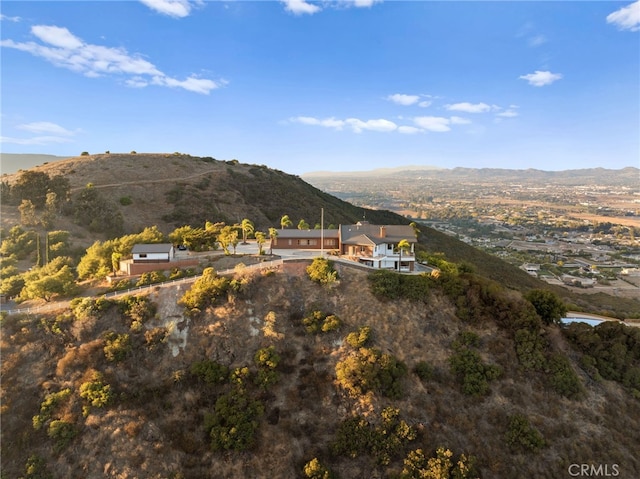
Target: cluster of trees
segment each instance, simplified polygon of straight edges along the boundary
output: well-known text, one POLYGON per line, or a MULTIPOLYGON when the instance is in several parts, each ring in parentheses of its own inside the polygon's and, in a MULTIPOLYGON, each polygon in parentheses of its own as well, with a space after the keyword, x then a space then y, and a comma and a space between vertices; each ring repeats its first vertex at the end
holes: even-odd
POLYGON ((563 329, 564 335, 582 355, 580 362, 583 368, 596 380, 603 379, 616 381, 631 389, 634 396, 640 398, 640 332, 638 328, 629 327, 617 322, 607 321, 594 326, 578 322, 572 323, 563 329))

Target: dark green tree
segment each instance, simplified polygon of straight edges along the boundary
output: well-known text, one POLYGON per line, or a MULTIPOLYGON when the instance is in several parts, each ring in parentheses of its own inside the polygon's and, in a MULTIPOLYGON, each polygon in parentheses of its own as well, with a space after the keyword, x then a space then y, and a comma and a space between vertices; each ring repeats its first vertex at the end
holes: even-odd
POLYGON ((525 296, 526 299, 532 303, 535 308, 537 313, 543 321, 547 325, 560 323, 562 318, 566 315, 567 311, 566 305, 562 301, 556 294, 548 290, 535 289, 528 292, 525 296))

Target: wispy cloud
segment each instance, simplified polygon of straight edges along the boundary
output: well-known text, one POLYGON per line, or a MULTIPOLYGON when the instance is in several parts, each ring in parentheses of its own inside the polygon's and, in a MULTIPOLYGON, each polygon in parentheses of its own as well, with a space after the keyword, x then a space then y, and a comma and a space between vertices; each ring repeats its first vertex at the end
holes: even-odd
POLYGON ((319 119, 314 117, 300 116, 299 117, 289 118, 291 122, 324 127, 340 130, 347 128, 351 129, 353 132, 360 133, 364 131, 390 132, 398 129, 398 125, 392 121, 384 119, 363 120, 356 118, 349 118, 342 120, 332 117, 324 119, 319 119))
POLYGON ((0 142, 23 145, 41 145, 52 144, 69 143, 75 141, 71 138, 78 132, 63 127, 55 123, 42 121, 18 125, 14 128, 38 135, 30 138, 0 137, 0 142))
POLYGON ((196 93, 205 94, 226 84, 224 80, 215 81, 198 77, 192 74, 186 80, 178 80, 167 75, 161 71, 153 64, 138 54, 130 54, 123 48, 108 47, 86 43, 71 33, 67 28, 55 26, 38 25, 31 27, 31 33, 43 43, 29 42, 15 42, 9 39, 0 41, 0 46, 27 52, 44 59, 56 66, 64 68, 83 74, 88 77, 97 77, 109 75, 114 75, 126 77, 124 81, 128 86, 144 87, 150 84, 174 88, 180 88, 196 93))
POLYGON ((640 0, 639 0, 631 4, 621 8, 613 13, 609 14, 606 18, 607 23, 612 24, 621 30, 638 31, 640 30, 640 0))
POLYGON ((549 71, 536 71, 532 73, 520 76, 519 78, 528 81, 529 84, 533 86, 539 87, 552 84, 552 83, 563 78, 563 75, 558 73, 553 73, 549 71))
POLYGON ((516 105, 510 105, 509 108, 496 114, 496 116, 503 118, 513 118, 519 116, 517 109, 520 108, 516 105))
POLYGON ((17 16, 13 16, 13 17, 2 14, 0 14, 0 20, 3 21, 8 21, 16 23, 21 21, 21 17, 17 16))
POLYGON ((409 106, 417 104, 419 106, 425 108, 431 105, 432 101, 430 100, 428 95, 417 95, 405 94, 395 93, 397 94, 388 95, 386 98, 387 100, 402 106, 409 106), (424 98, 428 98, 421 101, 419 101, 424 98))
POLYGON ((421 129, 426 131, 437 132, 447 132, 451 130, 450 123, 451 125, 451 119, 443 117, 427 116, 422 116, 420 117, 415 117, 413 120, 416 125, 421 129))
POLYGON ((347 7, 366 8, 371 8, 375 3, 380 3, 384 0, 334 0, 336 1, 323 0, 320 2, 312 2, 308 0, 279 0, 284 4, 285 10, 295 15, 312 15, 321 11, 326 7, 330 7, 339 9, 347 7), (322 2, 322 6, 318 4, 322 2))
POLYGON ((490 111, 494 108, 492 106, 485 103, 478 103, 474 104, 467 102, 462 102, 458 103, 445 105, 445 108, 450 111, 459 111, 469 113, 481 113, 490 111))
POLYGON ((412 105, 416 103, 420 100, 420 95, 412 95, 402 94, 396 93, 387 97, 387 101, 388 100, 399 105, 407 106, 412 105))
POLYGON ((34 123, 23 124, 16 126, 16 128, 38 134, 39 133, 51 134, 56 135, 71 136, 75 134, 75 132, 69 130, 57 124, 50 122, 32 122, 34 123))
POLYGON ((469 119, 457 116, 446 117, 428 116, 419 116, 408 119, 398 118, 402 120, 410 121, 413 124, 407 124, 401 125, 393 121, 386 119, 381 119, 363 120, 356 118, 339 119, 332 117, 322 119, 320 118, 306 116, 290 117, 288 122, 315 126, 319 126, 336 130, 350 130, 356 133, 361 133, 364 131, 381 132, 385 133, 394 132, 405 134, 412 134, 430 132, 446 132, 451 131, 453 125, 466 125, 472 123, 469 119))
POLYGON ((285 6, 285 10, 296 15, 313 14, 321 11, 321 7, 317 5, 308 2, 304 0, 281 0, 285 6))
POLYGON ((176 18, 182 18, 187 16, 190 14, 193 7, 203 5, 203 0, 139 0, 140 2, 159 13, 176 18))
POLYGON ((542 34, 538 34, 533 36, 528 39, 528 45, 532 47, 536 47, 542 45, 548 41, 546 37, 542 34))
POLYGON ((29 138, 16 138, 10 137, 0 136, 0 143, 6 143, 22 145, 43 145, 52 144, 69 143, 74 141, 70 138, 51 136, 41 136, 29 138))

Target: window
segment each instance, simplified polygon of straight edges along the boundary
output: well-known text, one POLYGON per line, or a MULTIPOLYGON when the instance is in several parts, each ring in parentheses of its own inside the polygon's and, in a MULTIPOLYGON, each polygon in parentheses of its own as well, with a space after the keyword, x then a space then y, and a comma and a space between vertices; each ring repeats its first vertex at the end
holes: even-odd
POLYGON ((140 253, 139 256, 141 258, 147 258, 147 254, 145 253, 140 253))

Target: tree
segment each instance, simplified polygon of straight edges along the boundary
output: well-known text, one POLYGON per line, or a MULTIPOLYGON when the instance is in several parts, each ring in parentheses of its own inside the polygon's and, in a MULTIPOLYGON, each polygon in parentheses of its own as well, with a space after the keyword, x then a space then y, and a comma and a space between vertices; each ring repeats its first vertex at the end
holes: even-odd
POLYGON ((258 231, 257 230, 254 234, 256 239, 256 243, 258 244, 259 250, 258 255, 263 255, 264 253, 263 246, 266 241, 266 237, 264 232, 258 231))
POLYGON ((309 224, 303 219, 301 219, 298 224, 297 227, 297 229, 302 230, 308 230, 309 228, 309 224))
POLYGON ((225 255, 230 255, 229 245, 234 245, 234 250, 237 245, 238 235, 238 231, 231 226, 226 225, 220 231, 218 235, 218 241, 223 249, 225 255))
POLYGON ((289 227, 292 226, 293 222, 291 220, 288 215, 283 215, 280 221, 281 227, 281 229, 284 229, 289 227))
POLYGON ((543 322, 548 325, 553 324, 559 324, 567 312, 567 308, 560 298, 554 293, 548 290, 535 289, 528 292, 525 296, 526 299, 532 303, 543 322))
POLYGON ((399 272, 401 270, 402 256, 403 251, 405 252, 410 250, 411 246, 407 239, 403 239, 398 243, 397 248, 397 250, 399 254, 398 269, 399 272))
POLYGON ((255 229, 254 224, 248 219, 246 218, 242 220, 241 225, 241 229, 243 236, 242 244, 247 244, 247 237, 250 235, 254 233, 255 229))
POLYGON ((273 245, 278 235, 278 232, 276 228, 270 227, 269 230, 270 245, 270 249, 269 254, 272 255, 273 253, 273 245))
POLYGON ((45 266, 33 269, 24 275, 25 285, 20 294, 18 299, 22 301, 30 299, 42 299, 48 302, 56 295, 63 296, 69 296, 75 293, 77 289, 74 274, 70 267, 71 259, 66 257, 58 257, 45 266))
POLYGON ((35 212, 35 206, 32 201, 24 198, 18 208, 20 213, 20 221, 22 225, 27 226, 33 226, 37 225, 38 221, 35 212))

